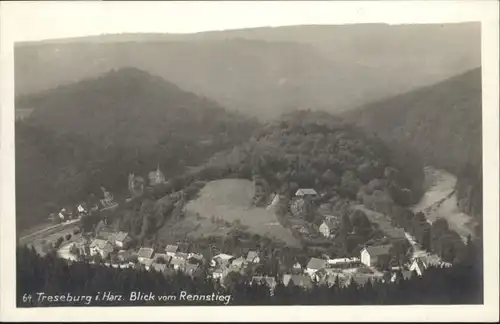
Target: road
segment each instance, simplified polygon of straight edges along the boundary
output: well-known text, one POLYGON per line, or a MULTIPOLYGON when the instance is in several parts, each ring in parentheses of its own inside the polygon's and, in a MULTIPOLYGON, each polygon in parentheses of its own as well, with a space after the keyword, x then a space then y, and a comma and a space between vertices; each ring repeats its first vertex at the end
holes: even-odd
POLYGON ((27 245, 30 241, 34 240, 38 237, 43 236, 53 230, 59 228, 63 229, 67 227, 68 226, 73 225, 79 222, 80 220, 78 219, 74 219, 76 220, 71 220, 60 224, 56 224, 42 229, 26 235, 20 238, 19 237, 19 241, 27 245))

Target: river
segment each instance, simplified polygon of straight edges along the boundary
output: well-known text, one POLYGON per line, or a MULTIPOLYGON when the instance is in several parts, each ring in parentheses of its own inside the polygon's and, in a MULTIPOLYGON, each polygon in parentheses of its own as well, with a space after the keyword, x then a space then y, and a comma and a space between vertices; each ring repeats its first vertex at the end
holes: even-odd
POLYGON ((455 186, 457 182, 456 176, 446 171, 438 169, 429 166, 424 168, 426 191, 421 200, 411 208, 414 213, 422 212, 426 215, 427 219, 430 223, 434 222, 437 218, 444 218, 448 221, 450 228, 456 232, 465 240, 468 235, 474 236, 474 218, 460 211, 457 205, 457 199, 455 190, 455 186))

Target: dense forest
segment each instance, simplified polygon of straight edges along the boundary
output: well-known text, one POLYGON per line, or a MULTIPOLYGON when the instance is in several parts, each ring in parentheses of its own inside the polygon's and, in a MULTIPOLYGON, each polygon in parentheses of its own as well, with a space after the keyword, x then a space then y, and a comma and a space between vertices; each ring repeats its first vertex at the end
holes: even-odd
POLYGON ((425 164, 445 169, 458 177, 457 192, 459 203, 465 213, 477 216, 482 214, 482 120, 481 69, 477 68, 439 83, 385 100, 379 101, 346 113, 342 116, 360 127, 379 136, 390 145, 394 143, 404 146, 412 150, 422 158, 425 164))
POLYGON ((249 278, 241 275, 228 276, 222 285, 204 276, 203 271, 196 276, 190 277, 180 273, 166 276, 158 272, 147 272, 143 270, 109 268, 103 265, 78 262, 70 264, 52 254, 41 257, 35 251, 25 247, 19 247, 17 251, 17 307, 52 306, 77 306, 86 305, 85 301, 75 302, 39 302, 36 293, 43 292, 46 296, 65 294, 91 296, 106 292, 124 296, 123 300, 103 301, 89 300, 88 305, 111 306, 126 306, 137 305, 150 306, 173 305, 222 305, 224 302, 161 301, 157 299, 149 301, 130 301, 128 297, 131 292, 152 293, 156 295, 179 295, 182 291, 203 295, 232 295, 228 305, 366 305, 450 304, 479 304, 483 303, 482 290, 482 264, 474 255, 479 252, 478 248, 471 242, 471 256, 468 263, 458 264, 450 268, 429 268, 422 277, 414 275, 409 279, 405 279, 401 276, 393 283, 389 282, 383 283, 379 281, 360 286, 354 282, 347 287, 341 287, 338 282, 331 287, 314 285, 308 290, 289 284, 286 288, 278 277, 273 295, 265 285, 249 284, 249 278), (24 294, 32 294, 32 301, 23 301, 24 294))
POLYGON ((322 191, 326 191, 329 196, 337 196, 355 200, 361 187, 373 180, 384 179, 384 189, 388 190, 399 204, 406 206, 418 200, 422 194, 423 166, 418 156, 402 147, 389 147, 375 136, 367 135, 360 129, 328 113, 300 110, 282 116, 278 121, 268 123, 247 142, 232 149, 215 155, 205 166, 205 173, 211 170, 224 169, 230 173, 237 174, 250 179, 259 178, 260 187, 264 188, 262 197, 275 191, 290 197, 299 188, 315 188, 322 191))
POLYGON ((176 86, 150 74, 133 68, 124 68, 98 77, 18 99, 16 104, 36 107, 34 113, 24 120, 16 122, 16 171, 17 225, 25 227, 46 219, 50 206, 77 203, 86 199, 91 192, 99 193, 102 186, 120 196, 120 191, 127 191, 127 177, 130 172, 144 175, 159 165, 167 177, 184 172, 186 166, 199 165, 216 152, 246 140, 257 126, 257 122, 226 110, 212 101, 181 90, 176 86))

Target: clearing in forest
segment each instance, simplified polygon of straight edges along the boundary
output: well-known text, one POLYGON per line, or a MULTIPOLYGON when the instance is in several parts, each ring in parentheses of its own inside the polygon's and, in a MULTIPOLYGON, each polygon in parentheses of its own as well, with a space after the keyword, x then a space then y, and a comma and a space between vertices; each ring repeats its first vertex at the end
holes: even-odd
MULTIPOLYGON (((253 181, 241 179, 224 179, 210 182, 200 191, 198 198, 189 202, 186 207, 186 217, 192 220, 198 217, 206 223, 206 219, 210 221, 214 218, 218 218, 230 223, 239 222, 250 232, 284 241, 288 246, 300 247, 300 242, 294 237, 289 229, 282 227, 273 211, 258 207, 253 206, 252 201, 254 196, 255 188, 253 181)), ((197 231, 203 230, 202 225, 197 231)))

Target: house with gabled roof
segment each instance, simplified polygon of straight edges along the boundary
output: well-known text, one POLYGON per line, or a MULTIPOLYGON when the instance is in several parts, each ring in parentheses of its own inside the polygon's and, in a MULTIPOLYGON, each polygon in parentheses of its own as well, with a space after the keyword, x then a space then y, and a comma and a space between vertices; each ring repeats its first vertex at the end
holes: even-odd
POLYGON ((182 258, 177 258, 173 257, 170 261, 170 265, 172 266, 174 270, 179 270, 184 269, 184 268, 186 264, 186 260, 182 258))
POLYGON ((327 261, 322 259, 314 258, 315 257, 311 258, 306 267, 306 268, 305 272, 310 276, 311 276, 317 271, 326 267, 327 263, 327 261))
POLYGON ((426 268, 426 267, 422 259, 421 258, 417 258, 415 259, 414 259, 409 269, 410 271, 414 271, 420 276, 422 276, 426 268))
MULTIPOLYGON (((114 244, 114 238, 116 234, 114 230, 111 228, 105 225, 98 225, 97 229, 95 230, 99 231, 96 233, 97 238, 104 240, 110 241, 110 243, 114 244)), ((104 221, 101 221, 100 224, 104 224, 104 221)))
POLYGON ((221 265, 225 266, 229 265, 234 258, 234 256, 222 253, 213 257, 211 261, 211 266, 221 265))
POLYGON ((337 276, 342 275, 342 271, 338 269, 330 268, 322 268, 314 273, 311 277, 312 280, 318 283, 327 283, 329 279, 333 277, 334 278, 337 276))
POLYGON ((296 262, 292 267, 292 272, 296 274, 302 272, 302 265, 298 262, 296 262))
POLYGON ((137 257, 139 262, 144 264, 149 262, 150 260, 152 263, 154 253, 154 249, 153 248, 149 248, 143 247, 144 248, 140 248, 137 254, 137 257))
POLYGON ((177 245, 167 245, 165 249, 166 254, 171 257, 172 257, 177 253, 179 248, 178 247, 177 245))
POLYGON ((107 257, 110 253, 114 251, 112 244, 105 240, 99 239, 94 239, 91 243, 89 247, 90 249, 90 254, 93 255, 100 254, 103 259, 107 257))
POLYGON ((339 228, 340 224, 340 223, 337 217, 331 216, 326 216, 324 221, 321 224, 318 229, 320 233, 324 236, 328 238, 334 235, 334 232, 339 228))
POLYGON ((311 188, 301 188, 296 191, 295 196, 300 197, 315 197, 318 195, 316 191, 317 190, 315 190, 311 188))
POLYGON ((259 263, 260 261, 260 259, 257 252, 252 250, 248 252, 247 255, 246 261, 248 262, 255 263, 259 263))
POLYGON ((360 258, 361 262, 369 267, 384 267, 389 265, 390 255, 390 250, 393 245, 387 244, 388 245, 368 246, 363 248, 360 254, 360 258))

